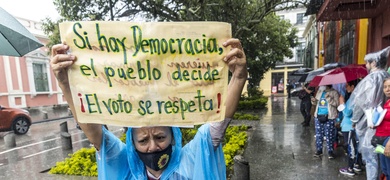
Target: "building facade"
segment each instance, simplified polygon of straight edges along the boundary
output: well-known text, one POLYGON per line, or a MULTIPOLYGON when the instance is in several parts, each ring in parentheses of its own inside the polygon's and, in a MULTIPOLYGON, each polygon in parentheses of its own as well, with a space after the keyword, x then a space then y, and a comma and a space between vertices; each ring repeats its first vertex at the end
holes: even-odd
POLYGON ((318 64, 319 58, 322 58, 322 56, 319 56, 318 49, 319 42, 318 41, 318 33, 316 19, 314 15, 309 15, 308 17, 308 21, 302 35, 304 37, 305 41, 304 58, 303 62, 305 67, 313 68, 314 69, 318 68, 318 64))
POLYGON ((315 13, 318 22, 329 23, 333 21, 343 21, 343 24, 335 23, 335 27, 345 24, 353 24, 355 21, 355 26, 359 31, 356 33, 360 36, 356 38, 361 38, 365 35, 367 36, 366 41, 359 39, 360 41, 356 47, 358 52, 357 63, 365 63, 361 61, 361 57, 368 53, 380 50, 390 45, 390 19, 388 18, 390 14, 390 1, 386 0, 363 0, 358 2, 347 0, 324 0, 320 1, 312 0, 309 5, 309 7, 320 7, 311 13, 315 13), (362 29, 366 27, 366 30, 362 29))
POLYGON ((298 46, 292 49, 293 54, 293 58, 285 58, 282 63, 278 63, 275 67, 264 74, 264 79, 260 83, 260 87, 263 91, 265 96, 269 96, 273 94, 279 94, 283 95, 287 94, 286 85, 288 81, 294 82, 298 83, 296 79, 290 75, 292 71, 296 70, 301 67, 308 67, 304 65, 305 47, 306 45, 303 33, 308 22, 307 16, 305 16, 306 8, 304 7, 301 7, 293 9, 279 11, 275 14, 280 17, 289 21, 294 27, 298 29, 298 46))
MULTIPOLYGON (((46 47, 42 47, 29 53, 22 57, 0 56, 0 105, 8 107, 25 108, 31 108, 45 106, 52 106, 64 104, 67 104, 58 85, 50 66, 50 62, 49 49, 46 47)), ((21 18, 15 18, 23 25, 34 35, 36 36, 38 40, 44 44, 48 43, 48 39, 44 34, 41 28, 41 23, 21 18)))

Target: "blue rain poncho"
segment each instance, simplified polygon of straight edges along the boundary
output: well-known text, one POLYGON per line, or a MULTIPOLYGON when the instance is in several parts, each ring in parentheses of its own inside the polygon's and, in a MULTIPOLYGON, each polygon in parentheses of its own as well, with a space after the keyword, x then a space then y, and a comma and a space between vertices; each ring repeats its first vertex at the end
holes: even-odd
MULTIPOLYGON (((212 142, 209 124, 204 124, 199 129, 193 140, 192 140, 182 148, 182 136, 179 127, 172 127, 173 134, 175 142, 173 146, 171 158, 167 168, 162 173, 160 180, 177 179, 215 180, 226 179, 226 170, 224 156, 221 144, 215 149, 212 142)), ((103 134, 101 148, 99 152, 97 152, 98 172, 98 179, 102 180, 111 179, 122 179, 147 180, 146 169, 143 163, 140 159, 136 151, 132 141, 132 128, 128 128, 126 144, 122 143, 116 136, 103 127, 103 134)))

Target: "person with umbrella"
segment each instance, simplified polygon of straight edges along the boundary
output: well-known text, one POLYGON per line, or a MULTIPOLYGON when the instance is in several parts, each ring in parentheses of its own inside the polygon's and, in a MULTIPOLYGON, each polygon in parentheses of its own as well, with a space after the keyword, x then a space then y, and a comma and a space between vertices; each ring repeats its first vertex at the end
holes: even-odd
POLYGON ((300 109, 300 111, 304 119, 304 121, 300 124, 305 127, 310 126, 311 114, 311 106, 312 108, 311 98, 314 94, 314 87, 310 87, 309 88, 308 83, 304 84, 302 84, 302 89, 299 93, 298 96, 301 100, 300 109))
POLYGON ((339 104, 339 93, 334 89, 333 89, 332 85, 327 85, 325 86, 321 86, 318 90, 316 97, 313 97, 312 100, 316 105, 315 114, 314 112, 315 122, 316 146, 316 152, 313 157, 318 157, 322 156, 324 135, 326 137, 328 154, 328 159, 335 159, 334 149, 333 145, 335 141, 335 122, 338 116, 337 108, 339 104))
POLYGON ((350 99, 351 100, 350 105, 353 110, 353 115, 351 120, 354 124, 355 128, 359 141, 359 145, 358 149, 361 154, 363 159, 366 163, 366 173, 367 179, 378 179, 378 157, 374 152, 374 148, 371 143, 371 140, 375 133, 375 129, 371 128, 367 126, 367 111, 369 110, 383 105, 385 100, 385 96, 383 92, 383 81, 390 76, 385 70, 387 64, 390 46, 378 52, 371 53, 366 55, 364 59, 366 63, 366 67, 370 72, 356 87, 351 96, 350 99))

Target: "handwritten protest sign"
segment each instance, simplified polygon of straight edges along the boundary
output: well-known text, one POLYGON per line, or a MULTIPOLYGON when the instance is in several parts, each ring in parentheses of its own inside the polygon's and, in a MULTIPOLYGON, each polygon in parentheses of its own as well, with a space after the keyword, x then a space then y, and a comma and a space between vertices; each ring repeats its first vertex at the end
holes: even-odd
POLYGON ((223 120, 225 113, 225 105, 228 77, 228 67, 222 60, 229 50, 221 44, 231 37, 231 24, 216 22, 183 22, 145 23, 88 21, 90 22, 66 22, 60 24, 60 32, 62 41, 68 44, 73 55, 77 56, 77 60, 68 72, 73 100, 78 120, 83 123, 95 123, 125 126, 185 126, 223 120))

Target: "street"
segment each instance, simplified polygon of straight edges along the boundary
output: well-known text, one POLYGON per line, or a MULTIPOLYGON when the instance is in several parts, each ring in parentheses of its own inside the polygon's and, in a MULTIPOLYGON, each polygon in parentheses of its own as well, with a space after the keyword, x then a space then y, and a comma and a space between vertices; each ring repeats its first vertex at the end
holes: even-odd
MULTIPOLYGON (((0 179, 24 179, 28 178, 37 179, 41 179, 40 176, 35 176, 36 175, 48 171, 51 167, 56 166, 54 162, 63 161, 70 154, 75 152, 83 147, 90 148, 90 144, 83 132, 76 128, 73 118, 67 118, 59 120, 41 123, 32 125, 28 133, 24 135, 15 135, 16 143, 16 147, 12 148, 6 147, 3 136, 6 134, 2 131, 0 134, 0 179), (60 132, 60 123, 67 122, 68 126, 68 130, 72 137, 73 150, 62 150, 60 132)), ((110 130, 115 133, 120 133, 120 127, 113 127, 109 126, 110 130)))

